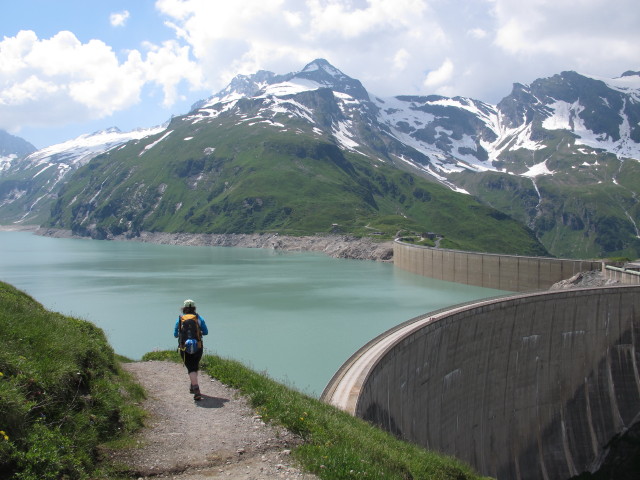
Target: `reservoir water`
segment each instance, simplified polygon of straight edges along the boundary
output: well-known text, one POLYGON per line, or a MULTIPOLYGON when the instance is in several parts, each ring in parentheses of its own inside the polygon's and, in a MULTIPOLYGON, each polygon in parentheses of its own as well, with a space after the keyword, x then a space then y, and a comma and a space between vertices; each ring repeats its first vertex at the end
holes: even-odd
POLYGON ((500 295, 507 292, 433 280, 405 272, 387 264, 370 261, 334 259, 321 254, 284 252, 261 249, 156 245, 146 243, 46 238, 29 233, 0 231, 0 279, 26 292, 49 309, 90 321, 104 330, 116 352, 136 360, 151 350, 176 348, 173 330, 183 299, 194 299, 210 330, 204 348, 211 353, 241 361, 250 367, 317 397, 335 372, 350 355, 375 336, 406 320, 437 309, 472 300, 500 295))

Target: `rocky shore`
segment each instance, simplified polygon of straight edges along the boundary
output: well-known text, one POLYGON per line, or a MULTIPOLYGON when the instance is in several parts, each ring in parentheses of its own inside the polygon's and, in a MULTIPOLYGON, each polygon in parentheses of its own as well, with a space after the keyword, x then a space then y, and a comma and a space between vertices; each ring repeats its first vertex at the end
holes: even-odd
MULTIPOLYGON (((266 234, 202 234, 151 232, 143 232, 137 237, 129 238, 123 235, 108 238, 115 241, 134 241, 170 245, 239 247, 252 248, 263 248, 287 251, 297 251, 320 252, 335 258, 370 260, 385 262, 391 262, 393 258, 393 242, 377 242, 368 238, 360 238, 342 235, 308 236, 300 237, 281 235, 276 233, 266 234)), ((32 229, 38 235, 62 238, 87 238, 75 236, 68 230, 44 228, 32 229)))

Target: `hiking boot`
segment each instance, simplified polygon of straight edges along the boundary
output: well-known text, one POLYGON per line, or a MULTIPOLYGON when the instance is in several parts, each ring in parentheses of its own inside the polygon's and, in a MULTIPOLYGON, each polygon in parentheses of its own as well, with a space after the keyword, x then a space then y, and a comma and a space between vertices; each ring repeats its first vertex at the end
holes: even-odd
POLYGON ((194 400, 196 400, 197 401, 202 399, 201 392, 200 394, 199 386, 194 386, 193 388, 194 400))

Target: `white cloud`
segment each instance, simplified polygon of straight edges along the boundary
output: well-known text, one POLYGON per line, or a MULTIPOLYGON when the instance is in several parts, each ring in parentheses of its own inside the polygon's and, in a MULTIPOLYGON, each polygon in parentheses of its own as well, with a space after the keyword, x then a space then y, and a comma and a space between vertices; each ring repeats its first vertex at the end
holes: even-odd
MULTIPOLYGON (((47 39, 40 39, 31 31, 0 39, 0 128, 25 122, 45 124, 65 121, 72 115, 75 121, 104 117, 150 97, 167 108, 184 97, 188 89, 205 89, 203 96, 221 89, 238 73, 249 74, 261 69, 282 73, 298 70, 317 57, 325 58, 347 74, 362 81, 365 87, 374 95, 423 94, 461 95, 496 103, 509 93, 513 81, 524 83, 568 69, 603 76, 617 76, 625 70, 640 70, 640 11, 635 0, 553 0, 478 0, 470 3, 438 0, 244 0, 240 2, 201 0, 155 0, 157 18, 147 19, 171 27, 162 31, 167 37, 129 46, 129 51, 116 50, 100 39, 82 42, 71 32, 61 32, 47 39)), ((131 7, 131 17, 125 11, 112 14, 112 26, 123 25, 138 13, 131 7)), ((131 29, 117 31, 125 40, 131 29)))
POLYGON ((563 70, 572 69, 587 71, 584 73, 600 73, 614 75, 622 72, 611 72, 612 66, 627 63, 627 68, 635 68, 640 62, 640 50, 636 47, 640 41, 640 11, 636 0, 617 0, 613 2, 606 0, 581 0, 574 2, 539 0, 531 0, 524 2, 517 0, 494 0, 494 14, 497 22, 495 44, 506 53, 516 56, 526 56, 527 60, 536 64, 564 65, 563 70))
POLYGON ((425 87, 430 88, 436 88, 441 87, 452 79, 454 71, 454 65, 452 61, 447 58, 438 69, 429 72, 424 82, 425 87))
MULTIPOLYGON (((348 74, 358 78, 374 92, 380 91, 380 85, 386 85, 386 94, 391 92, 390 84, 402 85, 416 80, 415 71, 424 70, 426 60, 429 65, 443 61, 437 53, 447 42, 447 34, 432 18, 429 0, 360 0, 348 1, 326 0, 246 0, 238 4, 231 4, 201 0, 157 0, 156 7, 161 13, 169 17, 167 24, 173 28, 178 39, 187 43, 203 69, 205 79, 212 91, 223 88, 232 77, 239 73, 249 74, 263 68, 280 74, 299 69, 315 58, 324 57, 348 74)), ((396 93, 407 91, 400 88, 396 93)))
POLYGON ((129 11, 125 10, 124 11, 110 14, 110 22, 112 26, 117 27, 121 27, 125 26, 126 23, 129 18, 130 14, 129 11))
POLYGON ((400 48, 396 53, 393 60, 393 64, 394 70, 402 71, 407 67, 411 58, 411 54, 404 48, 400 48))
POLYGON ((150 50, 143 64, 146 79, 162 86, 163 92, 163 106, 168 107, 181 99, 178 90, 179 85, 184 81, 194 88, 199 88, 202 84, 202 73, 199 67, 189 58, 189 47, 181 45, 176 41, 166 41, 161 46, 149 45, 150 50))
POLYGON ((487 33, 484 29, 480 28, 474 28, 468 31, 468 35, 476 39, 482 39, 486 37, 487 33))
POLYGON ((378 33, 413 27, 415 17, 421 17, 427 7, 427 2, 419 0, 370 0, 361 8, 354 7, 352 2, 309 0, 306 3, 311 20, 312 34, 320 35, 327 34, 335 34, 347 39, 356 38, 370 32, 378 33))
POLYGON ((99 39, 81 43, 72 32, 62 31, 48 39, 39 39, 33 31, 21 31, 14 37, 5 37, 0 43, 0 128, 12 130, 25 125, 56 125, 105 117, 139 102, 142 89, 146 84, 156 84, 162 88, 164 105, 170 105, 177 99, 177 85, 184 80, 191 86, 199 86, 200 70, 189 58, 187 46, 180 46, 174 41, 168 42, 147 52, 146 58, 137 50, 130 50, 122 63, 111 48, 99 39))

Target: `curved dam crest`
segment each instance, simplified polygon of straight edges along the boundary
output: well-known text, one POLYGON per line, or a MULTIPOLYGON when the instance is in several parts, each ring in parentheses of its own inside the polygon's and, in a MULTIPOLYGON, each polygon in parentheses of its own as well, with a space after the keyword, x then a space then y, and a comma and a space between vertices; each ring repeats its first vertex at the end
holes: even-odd
POLYGON ((461 305, 415 318, 389 331, 368 343, 347 361, 325 389, 322 399, 405 439, 458 458, 472 465, 479 473, 499 479, 566 479, 584 472, 594 472, 602 465, 607 455, 610 441, 640 422, 640 286, 616 286, 523 294, 461 305))

